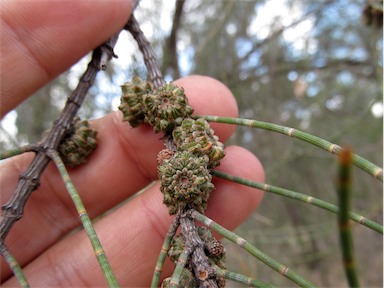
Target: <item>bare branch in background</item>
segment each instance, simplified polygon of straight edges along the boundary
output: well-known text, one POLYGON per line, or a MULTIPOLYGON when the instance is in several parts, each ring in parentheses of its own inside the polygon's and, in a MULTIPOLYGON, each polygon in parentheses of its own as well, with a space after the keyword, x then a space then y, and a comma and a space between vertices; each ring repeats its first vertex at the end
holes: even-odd
POLYGON ((177 35, 181 25, 181 20, 183 13, 183 8, 186 0, 180 0, 175 3, 176 4, 171 33, 165 41, 163 49, 163 54, 162 65, 161 70, 166 74, 168 69, 171 69, 172 78, 176 79, 180 77, 180 72, 178 64, 177 41, 177 35))

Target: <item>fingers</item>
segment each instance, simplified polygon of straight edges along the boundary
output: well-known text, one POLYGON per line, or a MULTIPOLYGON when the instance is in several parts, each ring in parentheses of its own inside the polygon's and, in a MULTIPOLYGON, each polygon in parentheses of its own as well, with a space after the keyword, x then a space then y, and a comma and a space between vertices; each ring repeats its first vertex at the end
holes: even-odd
MULTIPOLYGON (((166 208, 162 203, 162 195, 159 190, 159 183, 157 183, 135 198, 96 223, 96 229, 121 286, 130 287, 149 287, 156 261, 171 220, 166 208)), ((78 232, 55 245, 27 266, 24 271, 32 287, 46 286, 55 287, 76 287, 81 286, 90 287, 104 285, 105 281, 92 252, 91 247, 83 232, 78 232)), ((258 205, 262 196, 260 191, 226 181, 214 179, 215 189, 208 205, 207 215, 225 227, 232 229, 240 224, 258 205)), ((256 181, 264 181, 263 169, 255 156, 243 148, 237 147, 229 147, 225 150, 227 154, 221 163, 220 170, 235 175, 249 178, 256 181)), ((171 271, 172 266, 168 265, 165 269, 163 276, 171 271)), ((9 282, 4 284, 4 287, 16 284, 13 279, 9 282)))
MULTIPOLYGON (((127 122, 121 122, 121 112, 116 112, 109 115, 92 123, 98 132, 98 147, 87 164, 70 171, 70 175, 91 217, 99 215, 131 196, 157 178, 156 167, 156 155, 164 147, 161 141, 162 134, 154 134, 151 128, 145 125, 132 129, 127 122)), ((10 250, 14 253, 20 264, 24 265, 34 258, 79 224, 79 219, 61 178, 51 163, 49 168, 44 172, 39 190, 33 193, 26 206, 24 217, 13 228, 6 240, 10 250)), ((237 107, 233 95, 223 84, 209 77, 193 76, 174 82, 179 86, 184 87, 188 98, 196 114, 203 114, 237 116, 237 107), (206 106, 207 101, 213 105, 206 106)), ((26 168, 30 161, 31 155, 18 157, 0 166, 0 173, 2 189, 2 201, 8 200, 14 190, 19 175, 26 168)), ((224 141, 229 137, 234 127, 221 125, 212 125, 217 135, 224 141)), ((2 277, 8 274, 3 270, 2 277)), ((2 269, 7 269, 5 265, 1 265, 2 269)), ((162 199, 158 204, 162 205, 162 199)))
POLYGON ((119 31, 128 19, 132 9, 132 1, 90 1, 82 0, 78 1, 5 1, 1 3, 1 22, 0 30, 2 42, 0 54, 2 69, 8 73, 1 73, 1 101, 0 118, 42 86, 62 72, 66 70, 83 56, 119 31))

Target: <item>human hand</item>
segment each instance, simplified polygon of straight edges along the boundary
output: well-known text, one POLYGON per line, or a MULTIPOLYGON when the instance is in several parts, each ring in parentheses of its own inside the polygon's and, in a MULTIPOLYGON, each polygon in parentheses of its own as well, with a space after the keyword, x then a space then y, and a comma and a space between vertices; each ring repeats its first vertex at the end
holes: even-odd
MULTIPOLYGON (((129 1, 73 1, 17 2, 11 1, 1 4, 2 38, 9 40, 1 45, 1 70, 7 70, 7 75, 1 72, 1 112, 2 116, 44 84, 67 69, 81 57, 115 33, 125 24, 131 8, 129 1)), ((68 233, 81 225, 77 214, 58 172, 51 164, 42 175, 40 188, 34 192, 26 205, 23 218, 14 225, 6 240, 7 245, 18 261, 32 287, 49 286, 55 287, 98 286, 104 285, 105 281, 84 230, 68 233)), ((163 147, 159 134, 154 134, 151 128, 145 125, 132 129, 128 123, 122 122, 121 112, 114 112, 93 122, 92 126, 98 131, 98 147, 86 164, 70 171, 70 175, 81 196, 91 218, 95 219, 157 179, 156 165, 156 155, 163 147)), ((105 215, 95 223, 95 229, 121 286, 148 287, 163 240, 172 220, 163 204, 158 181, 141 193, 105 215)), ((219 179, 213 179, 216 189, 212 192, 206 215, 229 229, 235 228, 258 206, 262 195, 260 191, 219 179)), ((237 116, 237 107, 234 97, 224 85, 211 78, 199 76, 191 76, 174 82, 184 88, 190 104, 195 110, 195 114, 237 116)), ((217 169, 232 174, 258 181, 264 181, 263 169, 255 156, 241 147, 231 146, 226 148, 226 156, 217 169)), ((1 201, 2 205, 11 197, 19 176, 29 164, 34 155, 24 154, 0 165, 1 201)), ((18 285, 3 259, 1 260, 1 279, 3 287, 18 285)), ((221 124, 211 124, 222 143, 231 135, 234 127, 221 124)), ((169 262, 163 271, 164 275, 171 272, 172 267, 169 262)))

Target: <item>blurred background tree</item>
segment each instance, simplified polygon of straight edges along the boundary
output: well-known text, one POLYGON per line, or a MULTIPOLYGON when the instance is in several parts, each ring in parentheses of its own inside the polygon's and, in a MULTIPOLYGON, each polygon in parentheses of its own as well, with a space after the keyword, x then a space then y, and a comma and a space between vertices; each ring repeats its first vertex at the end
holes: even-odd
MULTIPOLYGON (((354 151, 382 167, 383 127, 382 74, 383 57, 382 26, 382 1, 348 0, 257 0, 237 1, 210 0, 148 1, 142 0, 136 14, 143 30, 152 43, 167 81, 190 74, 201 74, 213 77, 225 83, 237 98, 241 117, 271 122, 304 130, 338 144, 351 146, 354 151)), ((282 197, 266 194, 261 207, 238 229, 238 233, 264 251, 321 286, 346 286, 338 246, 336 216, 282 197)), ((239 126, 228 143, 244 146, 258 155, 266 170, 267 183, 294 190, 336 203, 335 180, 336 165, 334 156, 284 136, 239 126)), ((38 141, 43 131, 49 128, 63 106, 67 96, 74 87, 87 62, 88 56, 6 116, 1 124, 0 147, 3 150, 12 146, 38 141)), ((145 78, 146 71, 140 54, 130 36, 122 34, 115 52, 120 57, 108 68, 107 73, 99 74, 96 86, 92 88, 80 116, 84 118, 96 118, 117 108, 120 96, 120 85, 137 74, 145 78)), ((354 226, 358 265, 364 287, 381 286, 383 277, 382 237, 364 227, 354 226)), ((355 210, 382 224, 382 184, 355 168, 353 205, 355 210)), ((274 284, 287 286, 292 284, 228 243, 228 268, 274 284)))

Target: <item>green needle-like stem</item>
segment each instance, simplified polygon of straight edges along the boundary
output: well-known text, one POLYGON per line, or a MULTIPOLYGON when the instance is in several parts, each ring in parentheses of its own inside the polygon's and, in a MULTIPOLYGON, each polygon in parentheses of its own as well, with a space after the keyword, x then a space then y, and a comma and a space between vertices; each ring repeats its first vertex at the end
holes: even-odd
POLYGON ((258 259, 271 268, 300 286, 301 287, 316 287, 308 281, 286 266, 278 262, 272 258, 255 247, 243 238, 225 228, 204 215, 195 210, 191 213, 191 217, 217 232, 218 233, 232 242, 236 244, 258 259))
POLYGON ((155 288, 159 286, 160 277, 161 275, 165 260, 168 252, 170 248, 171 242, 174 236, 175 235, 180 223, 180 214, 178 213, 171 224, 163 243, 158 259, 156 263, 155 269, 150 288, 155 288))
POLYGON ((274 286, 252 278, 246 276, 241 274, 226 270, 224 270, 217 266, 215 266, 217 273, 221 276, 225 276, 226 279, 229 280, 246 285, 247 285, 247 287, 268 288, 274 288, 274 286))
POLYGON ((20 287, 26 288, 30 287, 30 286, 20 266, 14 257, 7 248, 4 243, 2 246, 1 244, 0 250, 1 254, 4 258, 13 272, 18 281, 20 285, 20 287))
POLYGON ((59 171, 69 193, 75 206, 83 226, 89 238, 93 248, 96 257, 107 281, 109 287, 120 287, 110 265, 102 246, 94 228, 92 222, 76 189, 70 178, 67 170, 63 162, 56 151, 51 150, 48 154, 54 162, 59 171))
POLYGON ((179 287, 180 279, 181 279, 181 275, 191 253, 191 250, 186 248, 180 255, 179 257, 175 268, 170 282, 170 287, 175 288, 179 287))
MULTIPOLYGON (((195 119, 199 118, 203 118, 210 122, 214 122, 238 125, 262 129, 279 133, 295 138, 313 145, 323 149, 334 154, 339 154, 341 150, 341 147, 337 145, 325 140, 321 138, 299 130, 292 128, 267 122, 260 121, 247 119, 213 116, 208 116, 196 115, 192 117, 195 119)), ((352 154, 352 160, 353 164, 360 168, 381 181, 383 181, 383 169, 375 165, 369 161, 360 156, 356 154, 352 154)))
POLYGON ((340 242, 342 253, 344 268, 347 278, 350 287, 360 287, 357 275, 353 245, 353 238, 351 228, 351 224, 349 219, 351 187, 352 153, 350 149, 343 149, 340 153, 340 162, 338 182, 339 210, 339 228, 340 242))
MULTIPOLYGON (((290 190, 250 180, 235 176, 219 171, 215 170, 211 170, 211 175, 224 179, 247 186, 259 189, 268 192, 300 201, 323 209, 333 213, 339 213, 339 208, 335 205, 308 195, 303 194, 290 190)), ((365 226, 383 235, 383 226, 363 216, 353 212, 349 212, 349 216, 352 220, 365 226)))
POLYGON ((37 152, 38 146, 36 145, 28 145, 24 146, 9 150, 3 153, 0 153, 0 160, 2 160, 15 156, 28 152, 37 152))

